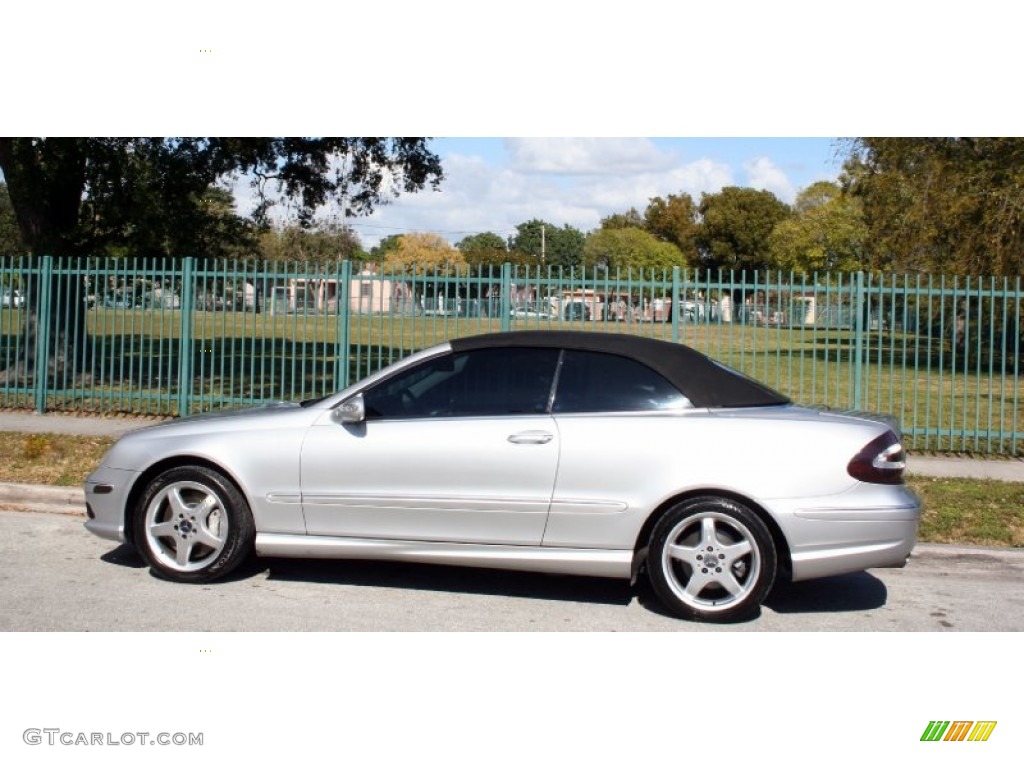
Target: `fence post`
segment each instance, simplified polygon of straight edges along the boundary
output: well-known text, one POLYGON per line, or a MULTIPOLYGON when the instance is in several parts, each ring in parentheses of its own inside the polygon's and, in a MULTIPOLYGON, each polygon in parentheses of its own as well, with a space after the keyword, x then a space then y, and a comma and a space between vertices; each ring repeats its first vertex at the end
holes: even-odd
POLYGON ((182 265, 182 276, 178 379, 178 416, 183 417, 189 415, 191 405, 194 319, 194 257, 184 257, 182 265))
POLYGON ((671 302, 670 306, 672 327, 671 334, 671 339, 673 343, 679 343, 680 304, 682 303, 680 297, 680 277, 681 271, 679 266, 674 266, 672 273, 672 285, 671 302))
POLYGON ((53 260, 52 255, 43 255, 39 272, 40 283, 38 292, 39 304, 34 309, 36 313, 36 329, 33 388, 35 410, 39 413, 45 412, 47 395, 51 324, 52 320, 51 314, 52 292, 53 260))
POLYGON ((509 332, 511 329, 511 283, 512 265, 508 261, 502 264, 501 279, 501 294, 500 298, 501 332, 509 332))
POLYGON ((350 375, 350 362, 351 342, 350 338, 351 312, 351 263, 348 259, 340 263, 338 278, 337 318, 335 352, 335 392, 348 386, 350 375))
POLYGON ((864 334, 865 330, 864 315, 865 292, 864 285, 864 274, 861 270, 856 273, 854 304, 856 314, 854 320, 854 368, 853 409, 860 409, 862 405, 862 380, 864 349, 864 334))

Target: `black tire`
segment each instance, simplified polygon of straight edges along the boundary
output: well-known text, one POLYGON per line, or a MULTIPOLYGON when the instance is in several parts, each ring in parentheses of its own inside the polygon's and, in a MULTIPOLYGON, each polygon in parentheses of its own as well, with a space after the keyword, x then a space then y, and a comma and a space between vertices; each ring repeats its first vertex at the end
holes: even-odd
POLYGON ((248 503, 234 484, 218 472, 204 466, 181 466, 163 472, 148 484, 134 511, 135 542, 140 553, 156 574, 173 581, 193 583, 205 583, 226 575, 242 563, 254 548, 255 527, 248 503))
POLYGON ((647 568, 654 591, 667 609, 676 616, 686 619, 711 622, 731 622, 755 616, 776 579, 777 555, 772 537, 763 521, 747 507, 730 499, 708 496, 686 500, 669 509, 654 527, 648 549, 647 568))

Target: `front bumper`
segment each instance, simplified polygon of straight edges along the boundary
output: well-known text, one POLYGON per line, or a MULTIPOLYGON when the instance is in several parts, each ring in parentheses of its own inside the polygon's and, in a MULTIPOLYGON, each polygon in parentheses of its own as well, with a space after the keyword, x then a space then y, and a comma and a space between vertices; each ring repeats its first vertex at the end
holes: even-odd
POLYGON ((140 473, 137 471, 100 467, 87 478, 84 488, 89 519, 85 524, 86 529, 99 537, 114 541, 127 542, 125 520, 128 496, 135 481, 140 473))

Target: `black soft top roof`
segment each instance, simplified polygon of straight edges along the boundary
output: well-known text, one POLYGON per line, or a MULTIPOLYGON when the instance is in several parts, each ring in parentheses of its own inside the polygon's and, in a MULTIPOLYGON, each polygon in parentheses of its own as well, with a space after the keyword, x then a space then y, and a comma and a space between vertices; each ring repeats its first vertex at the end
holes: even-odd
POLYGON ((631 358, 658 372, 681 391, 697 407, 751 407, 789 404, 790 400, 780 393, 731 369, 726 368, 699 352, 684 345, 625 334, 569 331, 519 331, 481 335, 454 339, 449 343, 454 351, 487 348, 529 347, 549 347, 600 352, 631 358))

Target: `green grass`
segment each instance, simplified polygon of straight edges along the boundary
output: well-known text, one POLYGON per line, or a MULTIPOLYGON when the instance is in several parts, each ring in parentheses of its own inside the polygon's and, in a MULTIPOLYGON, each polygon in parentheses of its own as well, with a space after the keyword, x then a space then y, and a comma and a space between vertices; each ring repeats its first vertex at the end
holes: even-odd
POLYGON ((95 437, 48 434, 28 434, 12 432, 0 432, 0 482, 8 482, 65 486, 81 486, 86 477, 98 464, 103 455, 114 441, 112 437, 95 437))
MULTIPOLYGON (((992 480, 960 479, 934 479, 915 476, 908 483, 922 498, 924 510, 919 536, 922 542, 1024 547, 1024 483, 1011 483, 992 480)), ((0 432, 0 482, 8 482, 80 486, 113 442, 114 438, 0 432)))
POLYGON ((966 543, 984 545, 1024 547, 1024 484, 991 480, 915 477, 910 484, 922 499, 924 510, 919 534, 922 541, 941 543, 966 543))

